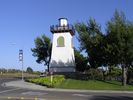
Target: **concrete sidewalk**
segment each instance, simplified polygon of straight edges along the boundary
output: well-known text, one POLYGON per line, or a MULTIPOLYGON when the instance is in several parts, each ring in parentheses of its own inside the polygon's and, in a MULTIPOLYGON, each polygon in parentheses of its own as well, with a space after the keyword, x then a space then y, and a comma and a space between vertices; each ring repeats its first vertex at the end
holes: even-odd
POLYGON ((20 80, 18 80, 16 81, 6 82, 4 86, 7 87, 15 87, 27 89, 38 90, 52 91, 56 91, 69 92, 81 92, 79 93, 83 92, 87 92, 100 93, 132 93, 133 95, 133 91, 120 91, 106 90, 84 90, 70 89, 64 89, 50 88, 46 88, 48 87, 38 85, 31 83, 20 80))
POLYGON ((45 90, 47 88, 44 86, 42 86, 31 83, 20 80, 18 80, 16 81, 7 82, 6 81, 5 86, 10 87, 16 87, 20 88, 29 89, 41 90, 45 90))

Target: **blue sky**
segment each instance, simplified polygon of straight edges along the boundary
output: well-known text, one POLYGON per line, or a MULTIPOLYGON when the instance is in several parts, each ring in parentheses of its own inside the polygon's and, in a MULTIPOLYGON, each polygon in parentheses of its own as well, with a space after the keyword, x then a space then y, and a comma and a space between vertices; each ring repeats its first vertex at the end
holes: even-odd
MULTIPOLYGON (((69 23, 73 24, 77 22, 81 22, 81 21, 85 22, 91 17, 95 18, 98 23, 101 24, 103 30, 105 27, 105 25, 107 21, 111 18, 115 10, 116 9, 117 9, 124 12, 126 16, 129 20, 133 21, 133 16, 132 12, 133 8, 132 3, 133 5, 133 0, 0 0, 0 45, 0 68, 14 68, 21 69, 21 64, 18 59, 19 48, 24 50, 24 69, 25 69, 29 66, 33 68, 33 70, 35 70, 42 71, 44 68, 43 64, 37 64, 35 60, 37 59, 32 56, 31 48, 35 47, 34 46, 34 39, 38 36, 42 36, 40 35, 45 34, 52 39, 52 33, 48 30, 50 30, 50 25, 57 24, 58 24, 58 19, 61 17, 65 17, 68 19, 69 23)), ((74 43, 75 47, 78 47, 78 42, 74 36, 74 43)))

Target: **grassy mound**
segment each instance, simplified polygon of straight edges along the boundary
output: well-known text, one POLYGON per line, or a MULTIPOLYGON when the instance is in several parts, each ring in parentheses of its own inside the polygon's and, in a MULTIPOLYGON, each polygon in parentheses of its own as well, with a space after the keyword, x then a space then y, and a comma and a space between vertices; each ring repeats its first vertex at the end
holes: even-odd
POLYGON ((51 78, 50 76, 46 77, 32 79, 28 79, 28 81, 36 84, 43 85, 49 87, 59 88, 68 89, 77 89, 92 90, 122 90, 120 91, 124 90, 128 90, 132 91, 133 89, 133 85, 128 85, 125 87, 121 85, 121 82, 115 81, 108 81, 92 80, 85 80, 75 79, 67 78, 66 80, 64 75, 55 75, 54 74, 53 79, 51 83, 51 78))

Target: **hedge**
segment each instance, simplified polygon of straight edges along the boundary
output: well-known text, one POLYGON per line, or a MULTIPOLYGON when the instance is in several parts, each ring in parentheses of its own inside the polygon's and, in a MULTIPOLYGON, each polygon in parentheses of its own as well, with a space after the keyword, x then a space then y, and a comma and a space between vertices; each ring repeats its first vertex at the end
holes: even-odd
POLYGON ((26 81, 34 83, 45 86, 50 87, 54 87, 62 83, 65 79, 64 75, 55 75, 54 74, 53 79, 51 83, 51 76, 43 77, 32 79, 27 79, 26 81))

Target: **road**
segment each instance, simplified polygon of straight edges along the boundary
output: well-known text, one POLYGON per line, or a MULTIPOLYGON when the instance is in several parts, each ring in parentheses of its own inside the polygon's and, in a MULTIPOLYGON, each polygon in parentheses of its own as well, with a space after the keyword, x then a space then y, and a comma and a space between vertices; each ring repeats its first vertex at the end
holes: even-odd
POLYGON ((13 87, 5 86, 4 83, 7 82, 17 80, 19 79, 9 78, 0 78, 0 100, 133 100, 133 94, 131 93, 113 93, 109 92, 111 93, 105 92, 95 92, 91 91, 90 92, 70 91, 55 91, 54 89, 54 91, 46 89, 42 90, 38 89, 35 90, 27 88, 28 89, 24 88, 13 87))

